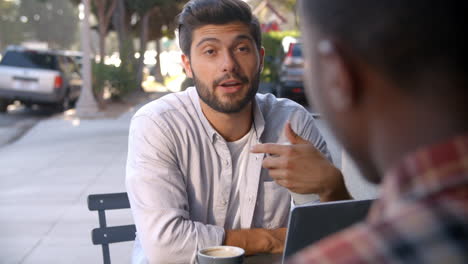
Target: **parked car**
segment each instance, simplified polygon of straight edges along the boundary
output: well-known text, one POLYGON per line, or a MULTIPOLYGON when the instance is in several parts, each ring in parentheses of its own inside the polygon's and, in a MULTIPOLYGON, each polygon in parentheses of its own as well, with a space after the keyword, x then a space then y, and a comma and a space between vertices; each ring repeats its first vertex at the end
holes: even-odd
POLYGON ((286 54, 283 59, 279 68, 279 81, 275 88, 275 92, 277 97, 288 98, 302 104, 306 104, 307 102, 304 92, 303 77, 304 71, 303 67, 304 65, 304 61, 302 51, 302 43, 291 43, 286 54))
POLYGON ((73 107, 80 94, 82 83, 81 75, 78 67, 72 58, 63 54, 63 52, 47 50, 34 50, 16 46, 10 46, 6 51, 0 62, 0 112, 5 112, 8 105, 15 101, 19 101, 28 107, 34 104, 41 105, 52 105, 61 110, 65 110, 73 107))
POLYGON ((81 71, 82 67, 83 53, 79 51, 75 51, 65 50, 66 51, 61 51, 57 52, 61 55, 64 55, 69 57, 73 59, 74 61, 74 62, 80 71, 81 71))

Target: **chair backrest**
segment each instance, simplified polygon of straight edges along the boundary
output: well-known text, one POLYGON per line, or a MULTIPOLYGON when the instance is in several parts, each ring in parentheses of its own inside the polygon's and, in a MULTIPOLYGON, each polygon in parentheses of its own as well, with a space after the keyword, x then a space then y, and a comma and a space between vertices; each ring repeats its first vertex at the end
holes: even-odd
POLYGON ((102 245, 103 259, 104 264, 111 264, 110 259, 109 244, 113 243, 129 241, 135 240, 135 236, 136 230, 135 225, 127 225, 107 227, 105 211, 107 210, 124 209, 130 208, 130 206, 127 193, 123 192, 123 193, 93 194, 89 195, 87 201, 88 207, 90 211, 98 211, 99 221, 99 228, 92 229, 92 241, 94 245, 102 245))

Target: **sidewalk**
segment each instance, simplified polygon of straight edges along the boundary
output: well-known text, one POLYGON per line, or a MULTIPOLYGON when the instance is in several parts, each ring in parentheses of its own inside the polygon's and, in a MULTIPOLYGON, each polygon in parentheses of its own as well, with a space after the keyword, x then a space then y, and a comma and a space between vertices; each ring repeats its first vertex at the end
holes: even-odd
MULTIPOLYGON (((102 263, 101 248, 91 244, 91 230, 99 225, 97 213, 88 211, 86 202, 87 194, 125 191, 124 181, 127 146, 128 127, 131 117, 139 106, 134 107, 119 115, 128 105, 111 105, 98 120, 80 120, 72 116, 59 115, 40 122, 18 141, 0 149, 0 224, 1 228, 0 245, 0 263, 102 263)), ((130 262, 132 243, 122 243, 111 246, 112 264, 130 262)), ((129 209, 109 214, 109 225, 132 223, 129 209)), ((149 100, 162 95, 158 93, 149 100)))

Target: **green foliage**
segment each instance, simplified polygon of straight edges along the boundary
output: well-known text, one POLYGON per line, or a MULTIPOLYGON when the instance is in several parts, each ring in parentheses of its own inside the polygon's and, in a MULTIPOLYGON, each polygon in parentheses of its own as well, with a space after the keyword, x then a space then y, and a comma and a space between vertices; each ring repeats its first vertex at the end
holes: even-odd
POLYGON ((294 0, 286 0, 285 3, 285 4, 291 11, 295 11, 296 3, 298 1, 294 0))
POLYGON ((137 1, 131 0, 126 0, 126 5, 132 10, 140 14, 143 14, 148 11, 152 8, 158 6, 162 6, 167 5, 173 1, 171 0, 141 0, 137 1))
MULTIPOLYGON (((127 12, 137 14, 140 19, 141 19, 145 13, 150 12, 153 14, 150 16, 149 27, 151 29, 148 33, 148 37, 147 41, 158 40, 165 36, 171 39, 175 37, 174 33, 175 27, 175 16, 180 13, 183 6, 188 0, 141 0, 137 1, 131 0, 125 0, 126 4, 127 12)), ((133 28, 135 34, 142 28, 139 20, 133 28)))
POLYGON ((24 32, 24 24, 19 21, 19 17, 18 12, 19 6, 14 2, 10 1, 0 0, 0 52, 3 51, 6 46, 19 44, 23 41, 24 37, 23 30, 24 32))
POLYGON ((20 1, 18 12, 18 16, 24 16, 28 18, 27 23, 24 23, 24 30, 25 40, 36 40, 48 43, 51 48, 67 49, 76 43, 76 34, 78 31, 78 26, 79 22, 77 9, 72 4, 70 1, 54 0, 35 0, 33 1, 20 1))
POLYGON ((123 67, 118 67, 111 65, 106 65, 102 63, 93 63, 92 67, 93 75, 93 86, 94 94, 101 97, 106 87, 110 93, 112 98, 118 98, 126 95, 136 87, 134 87, 135 81, 134 74, 130 73, 128 70, 123 67))
POLYGON ((278 68, 282 58, 283 58, 284 54, 282 46, 282 41, 284 37, 289 36, 297 38, 300 35, 298 31, 272 31, 274 32, 262 33, 262 43, 265 50, 265 58, 264 69, 261 75, 261 80, 264 82, 276 82, 278 79, 278 68))
POLYGON ((76 7, 72 5, 70 1, 56 0, 32 0, 14 1, 0 0, 0 49, 2 50, 7 46, 12 44, 17 45, 25 41, 38 41, 48 43, 49 47, 59 49, 67 49, 76 44, 78 28, 78 15, 76 7))
POLYGON ((117 76, 114 76, 112 80, 111 81, 111 86, 116 89, 114 94, 115 94, 121 97, 122 96, 127 95, 129 92, 134 91, 137 86, 136 77, 135 71, 132 64, 127 64, 127 67, 132 67, 132 69, 129 69, 122 66, 118 67, 117 76))
POLYGON ((113 72, 116 71, 115 67, 111 65, 106 65, 102 63, 99 63, 93 62, 92 67, 92 83, 93 91, 96 97, 100 99, 102 99, 102 95, 105 87, 110 85, 110 80, 112 80, 113 72))

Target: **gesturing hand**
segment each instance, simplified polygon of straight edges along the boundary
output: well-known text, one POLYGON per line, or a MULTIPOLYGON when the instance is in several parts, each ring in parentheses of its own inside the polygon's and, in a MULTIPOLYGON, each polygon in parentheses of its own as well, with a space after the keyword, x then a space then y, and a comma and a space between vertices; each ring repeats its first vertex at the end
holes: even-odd
POLYGON ((269 174, 277 183, 293 192, 303 194, 315 193, 320 196, 321 201, 328 201, 346 199, 350 198, 345 186, 341 172, 316 149, 312 144, 295 133, 288 122, 285 126, 285 134, 291 145, 286 145, 270 143, 256 145, 252 149, 252 153, 266 153, 271 155, 265 158, 263 162, 263 167, 269 170, 269 174))
POLYGON ((279 254, 283 252, 286 235, 286 228, 268 229, 258 228, 253 229, 247 229, 225 230, 225 236, 224 245, 236 246, 244 249, 247 255, 252 255, 260 253, 266 253, 279 254))

